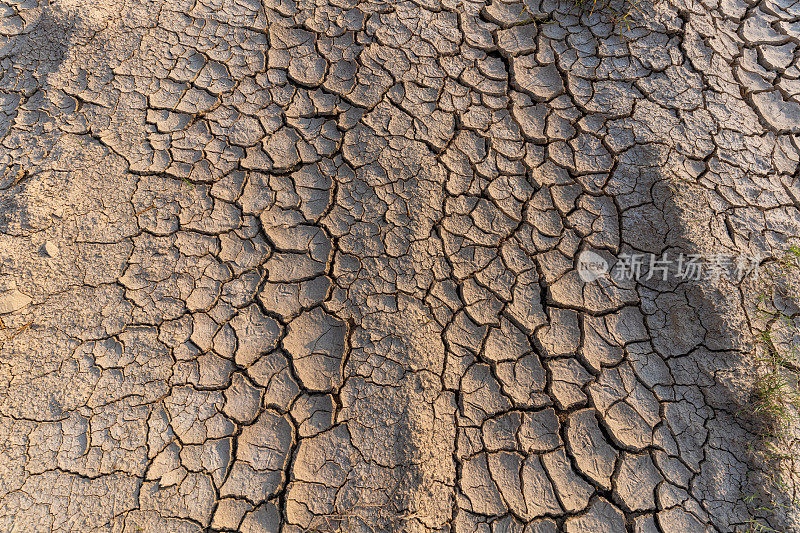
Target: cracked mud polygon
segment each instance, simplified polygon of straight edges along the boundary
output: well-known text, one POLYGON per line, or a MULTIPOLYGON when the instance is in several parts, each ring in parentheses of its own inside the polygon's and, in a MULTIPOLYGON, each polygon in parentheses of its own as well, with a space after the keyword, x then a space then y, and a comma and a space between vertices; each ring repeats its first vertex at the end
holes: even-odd
POLYGON ((3 0, 0 8, 0 532, 304 532, 603 533, 799 531, 794 461, 763 462, 765 416, 752 406, 759 379, 752 358, 757 275, 704 276, 610 275, 622 257, 777 257, 800 236, 800 4, 789 0, 641 0, 623 11, 563 1, 145 0, 3 0), (588 282, 577 258, 590 252, 592 273, 588 282))

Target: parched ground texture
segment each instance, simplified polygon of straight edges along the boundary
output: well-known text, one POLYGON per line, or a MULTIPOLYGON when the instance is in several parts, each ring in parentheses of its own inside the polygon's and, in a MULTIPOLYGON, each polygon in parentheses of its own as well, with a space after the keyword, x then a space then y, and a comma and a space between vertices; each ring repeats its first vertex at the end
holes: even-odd
POLYGON ((800 60, 800 4, 787 0, 657 0, 639 3, 630 24, 565 0, 517 3, 458 0, 380 1, 329 0, 6 0, 0 3, 0 319, 0 530, 13 532, 384 531, 480 533, 747 531, 753 519, 778 530, 797 531, 791 485, 780 495, 766 495, 751 457, 758 426, 744 415, 753 381, 748 365, 748 288, 705 281, 580 281, 574 258, 585 249, 612 259, 624 252, 774 254, 800 233, 800 60))

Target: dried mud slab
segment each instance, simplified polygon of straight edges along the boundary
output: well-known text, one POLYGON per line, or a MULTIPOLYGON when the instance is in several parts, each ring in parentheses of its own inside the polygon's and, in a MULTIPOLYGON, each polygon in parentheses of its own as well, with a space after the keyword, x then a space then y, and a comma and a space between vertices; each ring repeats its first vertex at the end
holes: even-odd
MULTIPOLYGON (((527 19, 520 3, 467 1, 123 0, 5 0, 0 5, 0 438, 0 531, 284 531, 383 531, 483 533, 747 531, 754 520, 787 532, 800 527, 792 507, 758 508, 763 491, 749 445, 756 441, 756 425, 741 414, 749 399, 747 288, 722 280, 580 278, 576 257, 587 250, 610 262, 624 254, 775 254, 800 233, 798 5, 784 0, 703 2, 664 0, 639 3, 630 24, 564 1, 527 2, 527 19)), ((777 503, 795 497, 789 486, 777 503)))

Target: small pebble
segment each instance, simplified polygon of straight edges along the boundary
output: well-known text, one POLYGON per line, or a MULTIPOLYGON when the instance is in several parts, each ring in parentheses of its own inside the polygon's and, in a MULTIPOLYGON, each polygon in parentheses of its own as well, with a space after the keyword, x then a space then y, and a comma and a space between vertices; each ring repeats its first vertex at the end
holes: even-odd
POLYGON ((50 241, 45 241, 40 251, 46 256, 52 258, 56 257, 58 255, 59 251, 58 247, 50 241))

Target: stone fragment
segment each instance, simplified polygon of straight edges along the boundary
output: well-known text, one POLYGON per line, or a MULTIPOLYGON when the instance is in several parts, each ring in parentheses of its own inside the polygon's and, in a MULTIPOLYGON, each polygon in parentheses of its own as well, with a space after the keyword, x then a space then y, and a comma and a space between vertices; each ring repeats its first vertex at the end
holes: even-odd
POLYGON ((45 256, 51 258, 55 258, 59 253, 59 249, 56 244, 51 241, 46 240, 40 249, 41 253, 45 256))
POLYGON ((0 314, 7 314, 24 308, 32 302, 32 298, 19 291, 15 288, 1 292, 0 293, 0 314))

